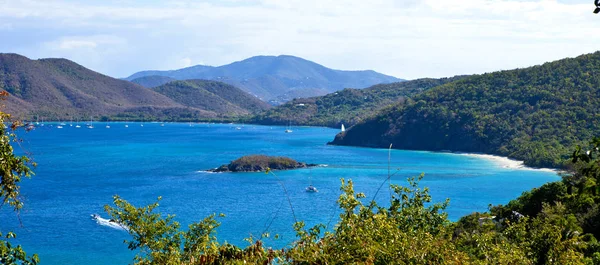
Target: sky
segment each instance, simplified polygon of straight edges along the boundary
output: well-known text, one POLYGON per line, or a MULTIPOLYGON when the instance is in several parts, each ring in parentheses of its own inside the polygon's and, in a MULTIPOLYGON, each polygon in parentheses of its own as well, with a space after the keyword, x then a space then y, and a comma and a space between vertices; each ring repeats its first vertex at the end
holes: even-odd
POLYGON ((21 54, 32 59, 56 57, 67 58, 96 71, 115 77, 125 77, 142 70, 161 70, 176 69, 199 64, 217 66, 259 55, 277 55, 284 54, 298 56, 334 69, 351 70, 369 69, 406 79, 426 77, 444 77, 526 67, 546 62, 593 52, 600 49, 600 14, 593 15, 593 0, 420 0, 288 0, 159 1, 155 0, 0 0, 0 52, 21 54))

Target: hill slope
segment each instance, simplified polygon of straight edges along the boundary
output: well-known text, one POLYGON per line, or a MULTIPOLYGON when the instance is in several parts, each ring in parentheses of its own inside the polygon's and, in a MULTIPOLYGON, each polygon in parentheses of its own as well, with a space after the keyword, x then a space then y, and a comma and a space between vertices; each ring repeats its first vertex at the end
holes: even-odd
POLYGON ((405 97, 410 97, 423 91, 459 79, 463 77, 454 77, 452 78, 433 79, 427 78, 408 81, 377 85, 364 89, 346 89, 320 97, 296 99, 257 115, 252 118, 250 122, 262 124, 285 124, 292 123, 296 125, 304 125, 338 127, 343 124, 349 127, 372 115, 389 105, 400 102, 404 102, 405 97))
POLYGON ((240 90, 224 84, 220 86, 213 85, 213 89, 223 88, 220 104, 224 106, 235 105, 236 108, 211 109, 183 104, 151 89, 123 80, 116 79, 97 73, 66 59, 49 59, 31 60, 23 56, 15 54, 0 54, 0 89, 6 90, 11 95, 5 103, 6 111, 22 119, 32 119, 39 117, 49 120, 89 119, 91 115, 95 117, 102 116, 109 117, 113 119, 134 119, 193 120, 219 118, 266 109, 264 103, 244 93, 240 90), (228 100, 239 100, 244 102, 229 102, 228 100))
POLYGON ((355 126, 346 132, 338 134, 331 144, 377 147, 388 147, 391 142, 394 148, 430 150, 446 150, 497 154, 523 160, 527 165, 543 167, 559 167, 563 165, 572 146, 592 137, 600 128, 600 56, 600 52, 575 57, 528 68, 471 76, 430 90, 418 95, 408 104, 395 106, 355 126))
POLYGON ((125 79, 132 80, 144 76, 157 75, 169 77, 180 80, 191 79, 201 79, 216 80, 231 84, 259 97, 265 101, 283 98, 293 90, 299 91, 302 96, 315 96, 309 93, 315 89, 321 89, 332 92, 346 88, 364 88, 375 84, 397 82, 401 79, 371 71, 348 71, 334 70, 304 59, 292 56, 282 55, 280 56, 259 56, 253 57, 226 65, 217 67, 204 66, 200 65, 171 71, 146 71, 135 73, 125 79), (309 89, 302 94, 303 89, 309 89))
POLYGON ((155 88, 154 91, 164 95, 185 106, 208 111, 230 115, 237 115, 248 114, 269 109, 270 105, 243 91, 233 86, 221 82, 204 80, 187 80, 183 81, 174 81, 155 88))
POLYGON ((63 59, 48 59, 32 60, 16 54, 0 54, 0 89, 4 89, 13 96, 15 102, 8 101, 7 107, 17 115, 41 115, 50 118, 69 118, 75 115, 108 115, 127 110, 143 107, 155 109, 175 108, 182 107, 170 99, 153 91, 129 82, 112 78, 87 69, 71 61, 63 59), (27 103, 25 108, 13 108, 12 104, 18 101, 27 103))
POLYGON ((154 75, 150 76, 145 76, 141 77, 131 80, 131 82, 143 86, 147 88, 152 88, 160 86, 165 84, 169 82, 177 80, 177 79, 172 78, 164 76, 161 76, 154 75))

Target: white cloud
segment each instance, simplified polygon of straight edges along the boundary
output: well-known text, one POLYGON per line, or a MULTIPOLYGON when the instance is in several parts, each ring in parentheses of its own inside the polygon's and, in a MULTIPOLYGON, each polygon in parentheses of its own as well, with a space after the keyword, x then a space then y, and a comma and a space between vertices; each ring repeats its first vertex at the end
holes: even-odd
POLYGON ((192 66, 192 60, 189 58, 184 58, 180 60, 180 68, 184 68, 187 67, 192 66))
MULTIPOLYGON (((150 5, 145 1, 117 1, 115 5, 104 1, 79 2, 54 0, 0 0, 0 26, 3 21, 10 22, 14 30, 52 32, 55 36, 51 39, 40 39, 29 46, 29 53, 41 56, 44 49, 55 52, 62 47, 62 56, 81 59, 80 63, 115 76, 123 76, 139 70, 186 66, 201 60, 212 65, 219 65, 261 54, 290 54, 305 57, 330 67, 345 69, 371 69, 405 78, 473 73, 520 67, 594 51, 600 41, 599 31, 600 17, 592 14, 593 6, 590 1, 572 2, 566 3, 553 0, 466 0, 441 1, 437 0, 409 1, 379 0, 366 1, 308 0, 271 0, 243 1, 231 0, 224 2, 173 1, 150 5), (76 53, 85 50, 95 50, 98 60, 90 59, 76 53)), ((24 43, 32 43, 28 38, 24 43)))
POLYGON ((96 43, 92 41, 72 40, 64 40, 60 41, 57 47, 61 49, 68 50, 72 49, 89 48, 93 48, 98 47, 96 43))

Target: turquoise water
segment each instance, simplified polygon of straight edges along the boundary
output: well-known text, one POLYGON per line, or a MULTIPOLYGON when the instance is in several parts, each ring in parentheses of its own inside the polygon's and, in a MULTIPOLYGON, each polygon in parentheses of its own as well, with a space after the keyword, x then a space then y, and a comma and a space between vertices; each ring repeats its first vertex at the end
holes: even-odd
MULTIPOLYGON (((352 179, 355 183, 355 190, 366 193, 370 199, 387 175, 388 150, 332 146, 325 145, 338 131, 333 129, 310 127, 295 127, 293 133, 286 134, 283 127, 243 125, 241 131, 229 124, 197 124, 191 127, 187 124, 168 123, 163 127, 156 123, 130 123, 127 129, 123 123, 112 123, 110 130, 98 123, 95 129, 68 127, 60 129, 47 125, 20 136, 24 140, 18 152, 29 152, 38 165, 35 177, 21 182, 25 205, 20 217, 23 226, 19 226, 19 218, 5 206, 0 212, 0 231, 16 231, 18 239, 28 253, 38 253, 43 264, 129 264, 134 254, 122 242, 129 237, 125 232, 98 225, 88 217, 95 212, 107 217, 102 206, 112 203, 112 196, 117 194, 138 206, 153 203, 158 196, 162 196, 159 211, 173 214, 186 227, 212 213, 226 213, 218 232, 218 239, 245 246, 243 239, 251 235, 259 236, 266 231, 281 235, 279 240, 266 240, 267 246, 282 247, 294 240, 293 217, 282 188, 275 176, 262 173, 207 173, 202 170, 217 167, 243 155, 256 154, 288 156, 300 161, 328 165, 318 168, 276 172, 277 177, 287 188, 297 218, 310 224, 334 222, 338 213, 334 203, 339 195, 340 178, 352 179), (320 192, 314 193, 303 192, 309 182, 309 175, 320 192)), ((391 181, 396 184, 404 184, 407 177, 425 173, 425 178, 420 185, 430 187, 434 200, 439 201, 450 198, 449 216, 453 220, 475 211, 486 211, 488 204, 505 203, 527 190, 558 179, 555 173, 533 170, 518 170, 502 168, 490 161, 473 157, 442 153, 393 150, 391 157, 392 168, 401 168, 391 181)), ((385 189, 379 193, 378 200, 386 201, 390 193, 385 189)))

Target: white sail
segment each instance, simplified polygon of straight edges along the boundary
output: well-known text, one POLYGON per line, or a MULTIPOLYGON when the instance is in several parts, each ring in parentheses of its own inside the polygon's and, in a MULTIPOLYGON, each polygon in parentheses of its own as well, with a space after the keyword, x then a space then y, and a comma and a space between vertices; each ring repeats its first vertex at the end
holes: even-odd
POLYGON ((344 132, 345 132, 345 127, 342 123, 341 127, 341 131, 344 132))

